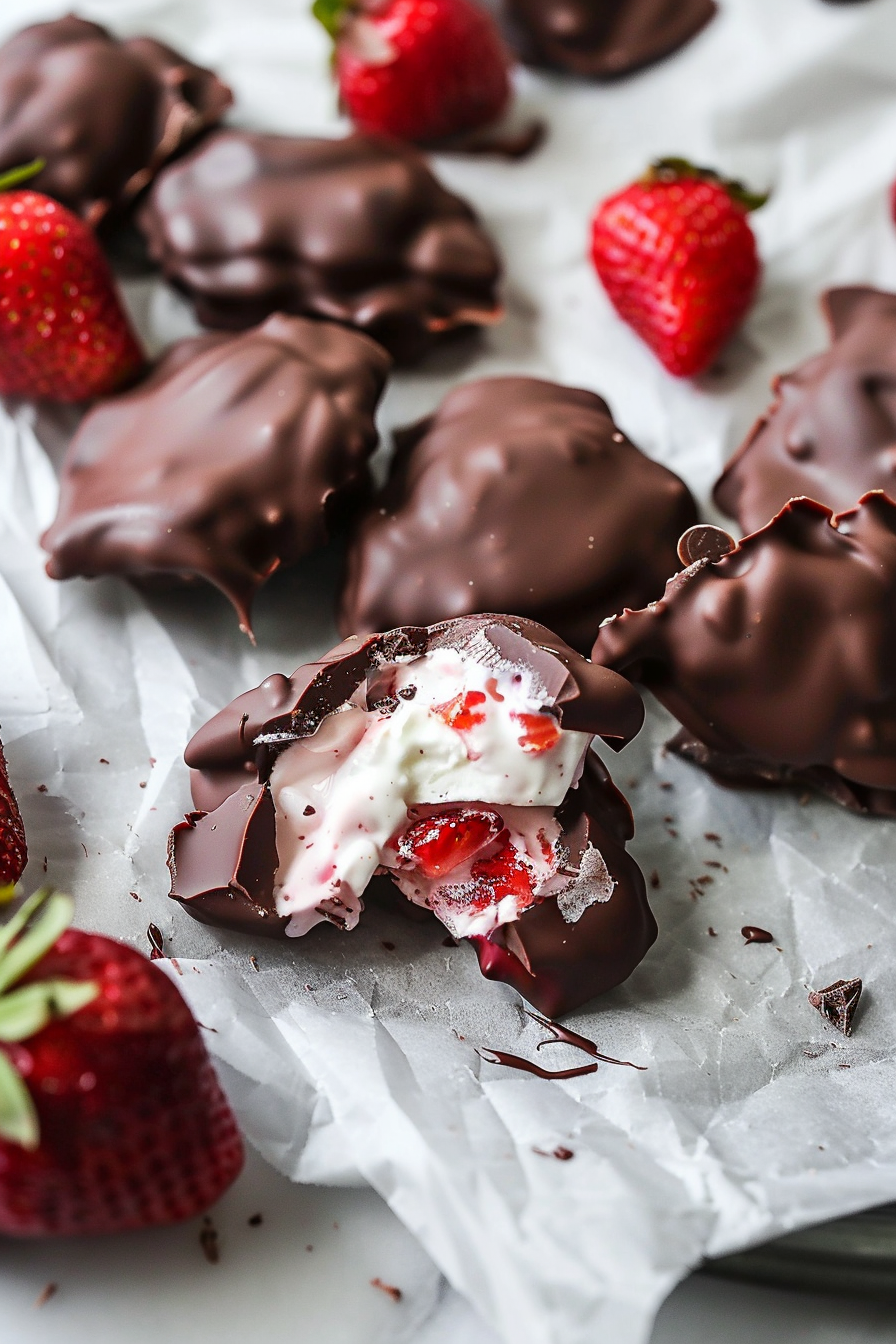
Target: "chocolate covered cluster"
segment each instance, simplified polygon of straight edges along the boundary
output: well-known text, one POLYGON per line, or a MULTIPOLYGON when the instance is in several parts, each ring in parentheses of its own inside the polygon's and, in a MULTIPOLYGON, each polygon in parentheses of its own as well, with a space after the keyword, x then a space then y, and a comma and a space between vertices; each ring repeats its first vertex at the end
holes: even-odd
POLYGON ((116 574, 140 580, 157 577, 206 579, 226 594, 248 630, 253 596, 274 571, 318 547, 370 491, 367 461, 378 440, 373 416, 391 361, 384 350, 366 337, 345 327, 276 314, 254 329, 238 335, 210 334, 177 342, 139 386, 98 403, 84 419, 64 458, 58 514, 42 539, 51 578, 116 574))
POLYGON ((640 871, 624 848, 632 833, 631 811, 588 744, 596 733, 618 748, 638 732, 644 714, 639 696, 624 679, 583 659, 543 627, 507 616, 479 616, 423 628, 410 626, 364 639, 353 638, 288 678, 277 674, 239 698, 198 731, 186 750, 197 810, 171 834, 172 896, 198 919, 252 934, 297 935, 322 922, 350 930, 363 912, 363 891, 373 875, 386 873, 409 900, 432 910, 455 935, 473 941, 484 975, 511 984, 544 1012, 565 1012, 627 978, 657 934, 640 871), (459 689, 449 701, 438 698, 446 676, 459 689), (526 711, 511 708, 518 694, 526 711), (490 740, 492 752, 476 750, 490 740))
POLYGON ((896 817, 896 505, 883 493, 871 492, 853 508, 837 515, 808 498, 791 501, 766 527, 747 537, 719 561, 699 560, 669 582, 664 598, 643 611, 627 612, 604 625, 592 651, 595 661, 645 684, 685 727, 672 746, 725 783, 766 786, 789 784, 817 789, 851 810, 896 817))
POLYGON ((339 620, 343 633, 367 633, 403 624, 425 624, 482 611, 512 611, 543 623, 583 653, 588 652, 604 617, 661 596, 668 576, 676 570, 676 541, 696 520, 696 507, 683 481, 642 454, 616 426, 606 403, 594 393, 531 378, 505 377, 470 382, 451 391, 435 414, 396 435, 396 451, 387 484, 372 504, 350 546, 339 620))
POLYGON ((99 25, 72 15, 23 29, 0 47, 0 173, 40 158, 45 166, 28 184, 62 202, 96 226, 108 213, 127 204, 147 185, 166 162, 205 129, 219 121, 232 101, 231 91, 213 72, 199 67, 163 43, 147 37, 119 40, 99 25))

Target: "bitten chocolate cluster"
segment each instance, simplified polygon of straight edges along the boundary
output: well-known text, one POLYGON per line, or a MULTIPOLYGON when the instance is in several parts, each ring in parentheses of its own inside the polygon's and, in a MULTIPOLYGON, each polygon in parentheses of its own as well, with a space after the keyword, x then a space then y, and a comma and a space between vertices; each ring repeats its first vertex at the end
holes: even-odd
POLYGON ((718 562, 698 561, 669 582, 663 599, 646 610, 625 613, 603 626, 593 650, 594 660, 645 684, 685 727, 672 746, 725 783, 766 786, 785 784, 816 788, 851 810, 896 817, 896 505, 883 493, 871 492, 853 508, 838 515, 810 500, 798 499, 786 505, 768 526, 749 536, 718 562))
POLYGON ((618 748, 633 737, 644 719, 640 697, 620 676, 587 662, 542 626, 504 616, 482 616, 348 641, 290 677, 274 676, 232 703, 199 731, 186 750, 198 810, 171 834, 172 896, 199 920, 258 934, 301 936, 321 922, 349 931, 363 915, 365 889, 377 875, 388 875, 403 896, 434 913, 454 936, 474 943, 484 975, 508 982, 547 1014, 567 1011, 626 979, 657 936, 641 873, 624 848, 632 833, 631 811, 589 746, 596 733, 618 748))
POLYGON ((513 612, 541 622, 585 654, 589 651, 603 617, 661 596, 668 576, 677 569, 676 544, 681 534, 697 520, 696 507, 683 481, 642 454, 616 426, 605 402, 593 393, 530 378, 508 377, 470 382, 451 391, 435 414, 398 434, 389 480, 366 515, 350 547, 340 617, 342 632, 363 634, 403 624, 424 624, 483 611, 513 612))

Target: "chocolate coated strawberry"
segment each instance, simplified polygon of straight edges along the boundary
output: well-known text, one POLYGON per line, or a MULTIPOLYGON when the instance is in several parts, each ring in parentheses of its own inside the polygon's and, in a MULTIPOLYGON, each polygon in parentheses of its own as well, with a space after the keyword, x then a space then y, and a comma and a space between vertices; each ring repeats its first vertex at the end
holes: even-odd
POLYGON ((755 297, 762 269, 747 215, 766 199, 748 194, 740 184, 722 181, 712 170, 698 169, 678 158, 658 161, 643 178, 607 199, 597 208, 592 225, 591 254, 596 271, 619 315, 644 339, 668 371, 677 376, 693 376, 707 369, 745 316, 755 297))
POLYGON ((335 71, 343 104, 357 127, 366 132, 384 132, 406 140, 426 143, 441 140, 481 128, 500 117, 510 99, 508 57, 496 25, 487 11, 469 0, 316 0, 313 11, 335 40, 335 71))
POLYGON ((73 907, 69 898, 43 891, 30 898, 0 932, 0 1232, 20 1236, 90 1234, 172 1223, 201 1213, 225 1191, 242 1169, 243 1149, 236 1123, 215 1075, 198 1027, 181 995, 166 975, 142 955, 105 937, 68 929, 73 907))

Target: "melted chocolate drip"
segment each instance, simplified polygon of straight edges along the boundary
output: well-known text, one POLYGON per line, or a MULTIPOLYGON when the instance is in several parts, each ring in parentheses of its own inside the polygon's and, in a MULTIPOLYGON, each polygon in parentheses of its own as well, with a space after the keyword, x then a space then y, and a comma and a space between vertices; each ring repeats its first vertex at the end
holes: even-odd
POLYGON ((510 35, 523 60, 530 64, 548 66, 589 78, 610 79, 630 73, 669 55, 694 37, 715 15, 717 7, 713 0, 503 0, 510 35))
POLYGON ((838 512, 849 509, 865 493, 879 488, 896 498, 896 295, 864 286, 829 290, 821 299, 831 338, 830 348, 773 381, 774 400, 727 466, 714 491, 715 502, 748 533, 761 527, 793 497, 808 496, 838 512))
POLYGON ((896 506, 882 493, 870 493, 851 511, 836 516, 811 500, 794 500, 765 528, 743 540, 736 550, 716 563, 694 567, 670 580, 664 598, 649 609, 626 613, 602 628, 593 651, 595 661, 641 680, 684 725, 692 748, 685 753, 728 782, 767 785, 804 781, 851 807, 880 815, 896 815, 896 506))
POLYGON ((757 943, 770 943, 774 942, 774 935, 768 931, 756 926, 747 925, 741 929, 741 933, 744 938, 746 945, 757 943))
POLYGON ((498 1064, 531 1074, 540 1078, 552 1080, 560 1080, 576 1078, 595 1073, 599 1067, 598 1063, 583 1065, 564 1070, 551 1071, 544 1068, 536 1063, 514 1054, 489 1048, 478 1048, 477 1053, 488 1063, 498 1064))
POLYGON ((115 573, 139 580, 163 574, 175 579, 205 578, 228 596, 247 630, 253 596, 275 570, 325 543, 335 522, 350 512, 369 491, 368 457, 378 442, 373 416, 390 362, 385 352, 365 337, 336 325, 274 315, 255 330, 237 336, 207 335, 173 345, 146 380, 132 390, 100 402, 83 420, 63 463, 59 513, 41 541, 50 554, 47 569, 52 578, 115 573))
POLYGON ((355 135, 342 139, 301 139, 224 129, 211 135, 160 175, 138 217, 152 255, 172 282, 189 295, 204 326, 234 329, 249 327, 276 310, 336 321, 362 329, 404 363, 418 359, 447 333, 498 322, 502 314, 495 291, 501 268, 496 252, 468 204, 442 187, 416 149, 383 137, 355 135))
POLYGON ((360 525, 349 551, 339 622, 344 632, 362 633, 406 623, 422 624, 480 611, 514 611, 542 622, 579 650, 588 652, 604 617, 661 597, 667 577, 677 569, 676 548, 681 533, 697 520, 696 507, 683 481, 645 456, 618 429, 604 400, 590 392, 529 378, 505 377, 472 382, 452 390, 434 415, 396 435, 397 449, 389 480, 360 525))
POLYGON ((639 1066, 629 1061, 623 1061, 605 1055, 599 1051, 595 1042, 553 1021, 533 1013, 528 1010, 524 1010, 532 1020, 551 1032, 552 1039, 540 1042, 536 1047, 537 1050, 556 1043, 567 1044, 581 1050, 601 1062, 632 1068, 641 1071, 646 1071, 646 1066, 639 1066))
POLYGON ((212 72, 193 64, 171 48, 149 37, 118 41, 105 28, 70 14, 57 20, 28 27, 0 46, 0 173, 39 158, 47 165, 28 184, 71 207, 95 226, 112 210, 127 203, 146 187, 165 162, 208 127, 218 122, 232 101, 231 91, 212 72))

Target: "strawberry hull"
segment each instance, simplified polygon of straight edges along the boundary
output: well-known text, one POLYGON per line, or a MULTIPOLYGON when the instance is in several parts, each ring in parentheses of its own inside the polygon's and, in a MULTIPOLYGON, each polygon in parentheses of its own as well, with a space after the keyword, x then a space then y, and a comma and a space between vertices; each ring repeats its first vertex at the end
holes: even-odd
POLYGON ((201 1213, 219 1198, 241 1171, 244 1150, 237 1125, 218 1082, 198 1027, 176 987, 150 961, 128 948, 99 936, 68 930, 21 983, 62 976, 98 983, 99 995, 71 1017, 57 1021, 22 1043, 0 1046, 24 1080, 36 1107, 40 1129, 40 1145, 32 1151, 0 1138, 0 1232, 18 1236, 80 1235, 115 1232, 178 1222, 201 1213))

